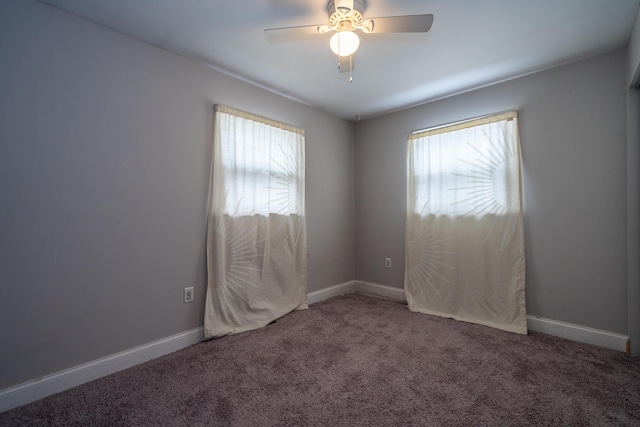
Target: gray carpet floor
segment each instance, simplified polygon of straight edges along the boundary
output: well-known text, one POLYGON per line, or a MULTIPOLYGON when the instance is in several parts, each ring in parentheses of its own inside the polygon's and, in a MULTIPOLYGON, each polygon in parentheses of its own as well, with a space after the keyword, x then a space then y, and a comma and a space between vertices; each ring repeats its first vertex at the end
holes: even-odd
POLYGON ((171 426, 590 426, 640 426, 640 362, 622 353, 532 332, 527 337, 471 324, 411 312, 402 303, 360 295, 337 297, 290 314, 263 329, 205 342, 1 414, 1 426, 61 425, 122 426, 166 425, 171 426))

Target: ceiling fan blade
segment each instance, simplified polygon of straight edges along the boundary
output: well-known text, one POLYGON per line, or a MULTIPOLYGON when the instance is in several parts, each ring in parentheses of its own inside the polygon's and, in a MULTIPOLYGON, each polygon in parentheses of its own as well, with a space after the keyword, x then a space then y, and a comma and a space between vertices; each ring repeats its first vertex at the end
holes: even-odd
POLYGON ((424 33, 429 31, 432 25, 434 18, 432 14, 425 14, 421 15, 417 15, 397 16, 373 18, 366 21, 372 21, 373 25, 370 31, 366 31, 371 34, 384 33, 392 33, 415 32, 424 33))
POLYGON ((327 31, 326 25, 311 25, 307 26, 285 27, 281 28, 265 29, 264 32, 266 37, 270 39, 275 39, 287 37, 297 37, 304 36, 321 34, 327 31))
POLYGON ((338 62, 339 72, 342 73, 348 73, 352 71, 355 67, 354 59, 353 55, 349 56, 338 56, 338 62))

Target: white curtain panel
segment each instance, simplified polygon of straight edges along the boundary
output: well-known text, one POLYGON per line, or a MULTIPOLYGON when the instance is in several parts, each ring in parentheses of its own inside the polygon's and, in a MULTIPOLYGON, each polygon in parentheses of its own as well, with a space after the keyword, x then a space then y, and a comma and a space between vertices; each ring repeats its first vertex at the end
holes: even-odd
POLYGON ((521 184, 520 151, 516 111, 434 129, 408 136, 408 188, 405 245, 405 292, 410 310, 484 325, 522 334, 527 334, 525 303, 525 256, 521 184))
POLYGON ((217 104, 215 109, 211 183, 210 187, 207 234, 207 257, 208 279, 204 320, 205 338, 213 338, 260 328, 294 310, 307 307, 307 283, 304 164, 304 130, 217 104))

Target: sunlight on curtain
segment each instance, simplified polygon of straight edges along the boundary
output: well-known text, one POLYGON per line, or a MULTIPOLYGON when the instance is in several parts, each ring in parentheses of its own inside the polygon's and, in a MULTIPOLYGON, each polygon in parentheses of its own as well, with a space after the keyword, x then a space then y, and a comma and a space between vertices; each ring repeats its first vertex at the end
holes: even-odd
POLYGON ((294 310, 307 307, 307 283, 304 167, 305 163, 303 130, 216 104, 207 235, 207 254, 208 282, 205 311, 205 338, 212 338, 259 328, 294 310))
POLYGON ((527 334, 525 303, 525 262, 520 160, 520 151, 516 111, 429 130, 409 136, 407 144, 408 154, 408 174, 407 215, 405 245, 405 291, 409 308, 414 311, 476 323, 522 334, 527 334))

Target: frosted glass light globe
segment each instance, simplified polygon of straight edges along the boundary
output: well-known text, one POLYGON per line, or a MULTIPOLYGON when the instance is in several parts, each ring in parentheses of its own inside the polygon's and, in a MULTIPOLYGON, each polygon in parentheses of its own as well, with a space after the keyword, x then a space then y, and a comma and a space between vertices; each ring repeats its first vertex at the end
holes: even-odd
POLYGON ((350 31, 341 31, 336 33, 331 37, 330 42, 330 48, 336 55, 341 56, 349 56, 357 50, 359 46, 359 40, 358 36, 354 33, 350 31))

